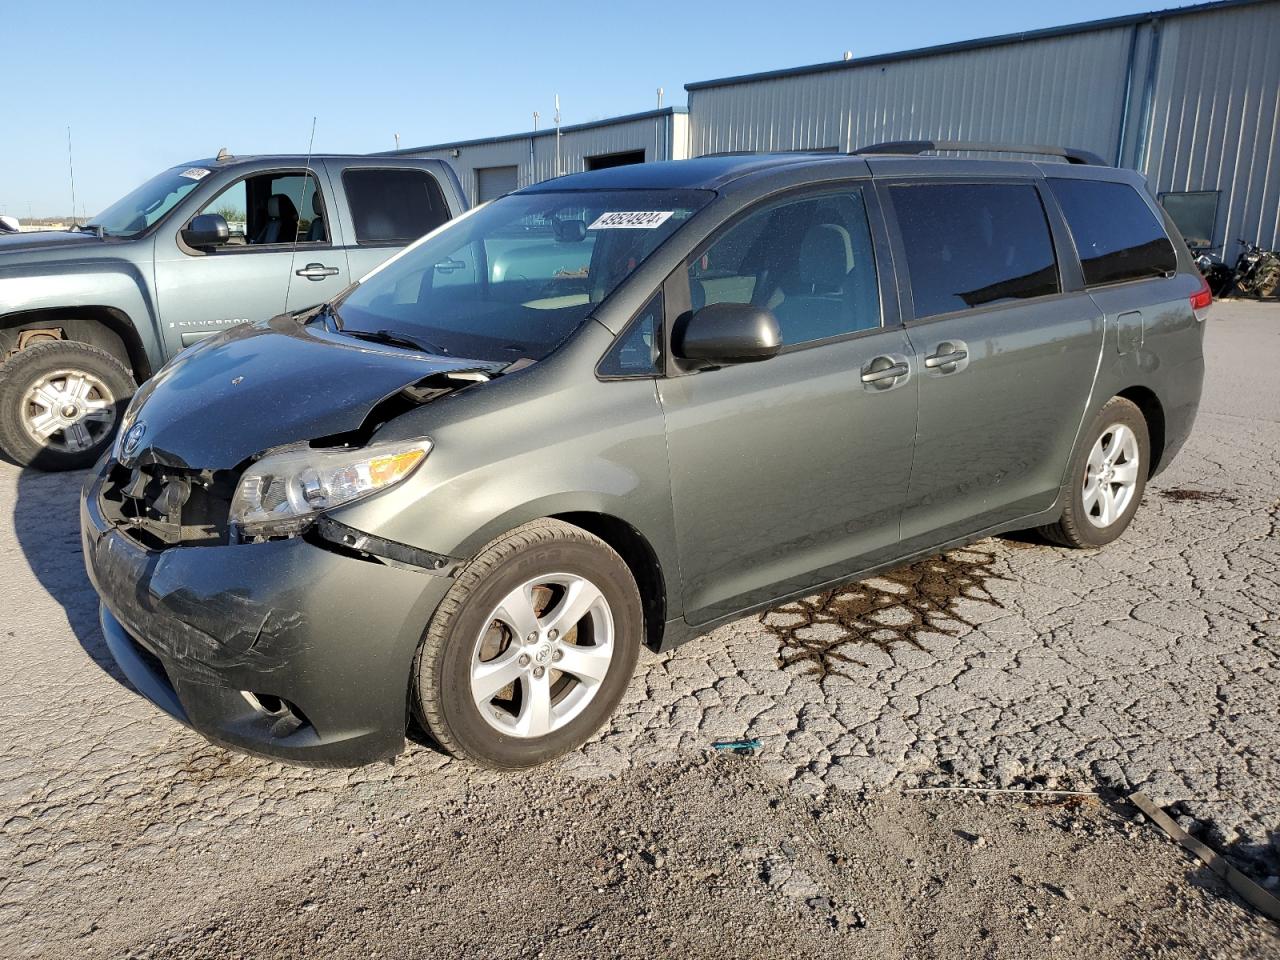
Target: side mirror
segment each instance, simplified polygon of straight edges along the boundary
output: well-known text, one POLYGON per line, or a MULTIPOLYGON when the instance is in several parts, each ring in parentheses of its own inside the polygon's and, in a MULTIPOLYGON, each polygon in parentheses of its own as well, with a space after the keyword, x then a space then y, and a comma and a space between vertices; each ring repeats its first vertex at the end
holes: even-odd
POLYGON ((182 239, 188 245, 194 248, 214 247, 227 244, 230 234, 228 224, 224 217, 218 214, 200 214, 193 218, 186 228, 182 231, 182 239))
POLYGON ((676 356, 682 359, 703 361, 716 365, 723 365, 766 360, 776 355, 782 347, 782 338, 778 322, 770 311, 750 304, 732 303, 718 303, 706 306, 681 318, 673 331, 673 346, 676 356))
POLYGON ((557 241, 563 243, 578 243, 585 239, 586 233, 586 226, 585 221, 578 219, 568 219, 564 220, 556 219, 553 223, 554 236, 557 241))

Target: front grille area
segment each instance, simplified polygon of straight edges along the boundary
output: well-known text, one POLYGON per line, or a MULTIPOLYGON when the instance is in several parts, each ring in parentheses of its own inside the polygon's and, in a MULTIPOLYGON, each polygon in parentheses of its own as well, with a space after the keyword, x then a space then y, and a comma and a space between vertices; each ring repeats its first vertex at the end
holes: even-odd
POLYGON ((158 550, 177 545, 223 545, 229 542, 229 510, 236 483, 233 472, 181 469, 150 464, 127 467, 113 462, 102 488, 100 505, 106 521, 146 548, 158 550))

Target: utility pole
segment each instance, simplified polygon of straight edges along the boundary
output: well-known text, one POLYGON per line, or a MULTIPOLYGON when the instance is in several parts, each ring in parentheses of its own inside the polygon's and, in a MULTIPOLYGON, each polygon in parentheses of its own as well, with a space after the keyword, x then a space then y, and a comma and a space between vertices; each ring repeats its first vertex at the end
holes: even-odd
POLYGON ((562 175, 561 158, 561 134, 560 127, 561 123, 560 102, 558 94, 555 94, 555 112, 554 116, 555 128, 555 143, 556 151, 555 160, 556 176, 562 175))
POLYGON ((660 110, 662 107, 663 98, 664 94, 664 87, 658 87, 656 92, 657 94, 657 108, 660 110))

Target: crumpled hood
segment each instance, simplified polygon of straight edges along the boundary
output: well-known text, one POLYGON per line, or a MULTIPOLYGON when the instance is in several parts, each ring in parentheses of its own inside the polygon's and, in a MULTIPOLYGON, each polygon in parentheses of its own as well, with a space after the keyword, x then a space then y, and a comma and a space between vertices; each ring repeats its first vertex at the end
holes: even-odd
POLYGON ((502 365, 459 359, 435 357, 356 340, 326 331, 320 324, 300 325, 291 315, 283 315, 267 321, 239 326, 190 348, 143 385, 138 394, 131 429, 142 423, 142 436, 127 459, 197 469, 229 469, 270 448, 357 430, 378 403, 424 378, 449 371, 487 369, 495 371, 502 365))

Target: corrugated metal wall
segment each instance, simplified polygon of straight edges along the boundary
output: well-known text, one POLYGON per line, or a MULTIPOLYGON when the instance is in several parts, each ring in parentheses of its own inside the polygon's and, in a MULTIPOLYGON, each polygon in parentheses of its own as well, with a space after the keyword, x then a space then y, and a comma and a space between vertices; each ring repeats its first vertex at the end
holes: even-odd
MULTIPOLYGON (((634 117, 561 129, 559 173, 566 174, 585 171, 585 158, 644 149, 646 160, 684 159, 688 156, 687 117, 682 113, 668 109, 634 117)), ((557 176, 556 139, 554 129, 487 141, 425 148, 401 152, 447 160, 458 173, 468 198, 478 197, 476 169, 512 165, 519 167, 518 179, 520 187, 557 176)))
POLYGON ((847 151, 876 141, 925 138, 1036 143, 1068 143, 1114 157, 1131 33, 1122 28, 886 63, 690 91, 691 155, 742 150, 800 150, 834 146, 847 151))
POLYGON ((1062 144, 1082 147, 1146 173, 1157 191, 1222 190, 1216 244, 1229 239, 1226 254, 1235 255, 1234 238, 1245 237, 1271 247, 1280 246, 1280 155, 1277 151, 1280 89, 1280 2, 1268 2, 1145 19, 1138 22, 901 59, 694 87, 689 90, 690 157, 719 152, 836 148, 846 150, 883 140, 930 139, 1062 144))
POLYGON ((1150 114, 1148 158, 1142 168, 1158 191, 1221 190, 1215 243, 1226 243, 1226 255, 1232 259, 1238 250, 1236 238, 1243 238, 1273 249, 1280 247, 1280 85, 1280 2, 1167 19, 1159 25, 1158 62, 1150 114))

